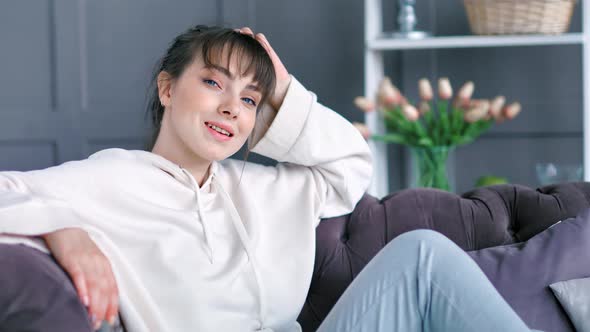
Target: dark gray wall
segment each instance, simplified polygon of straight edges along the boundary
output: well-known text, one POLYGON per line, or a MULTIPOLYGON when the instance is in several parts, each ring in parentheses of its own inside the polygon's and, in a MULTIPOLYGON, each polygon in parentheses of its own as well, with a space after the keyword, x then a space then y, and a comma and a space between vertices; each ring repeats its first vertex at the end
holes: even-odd
MULTIPOLYGON (((4 0, 0 12, 0 122, 0 170, 26 170, 42 168, 85 157, 98 150, 109 147, 142 148, 150 126, 144 119, 145 98, 152 67, 173 37, 188 27, 197 23, 248 26, 265 33, 289 70, 310 89, 317 93, 321 101, 353 121, 362 121, 363 115, 352 106, 352 98, 363 93, 363 2, 356 0, 301 0, 297 1, 257 0, 4 0)), ((457 192, 469 189, 477 176, 490 173, 509 177, 514 182, 535 186, 534 164, 538 161, 559 161, 582 162, 581 56, 577 46, 555 46, 551 47, 534 47, 392 52, 386 56, 387 74, 409 95, 415 97, 417 78, 449 76, 456 85, 467 80, 476 81, 476 97, 488 97, 501 93, 524 104, 524 112, 514 121, 495 128, 475 143, 456 150, 457 192)), ((442 35, 470 33, 461 2, 448 0, 418 1, 419 26, 442 35)), ((405 149, 391 146, 391 190, 405 187, 405 149)), ((396 1, 384 1, 384 23, 387 30, 394 26, 396 1)), ((571 30, 580 31, 579 4, 571 30)), ((250 160, 266 162, 263 158, 251 155, 250 160)))
POLYGON ((45 0, 8 0, 2 2, 0 13, 0 70, 3 74, 0 79, 0 170, 26 170, 46 167, 74 159, 81 159, 98 150, 109 147, 141 148, 147 132, 143 114, 146 90, 153 65, 168 43, 176 34, 195 22, 216 22, 217 1, 203 1, 177 0, 172 7, 166 1, 148 0, 103 0, 99 1, 45 0))
MULTIPOLYGON (((362 50, 363 40, 362 1, 324 1, 166 0, 8 0, 3 2, 0 12, 0 70, 4 73, 0 77, 0 170, 27 170, 47 167, 74 159, 81 159, 98 150, 109 147, 142 148, 149 125, 144 119, 145 97, 152 67, 173 37, 190 26, 199 23, 233 26, 248 26, 265 33, 289 70, 320 96, 320 100, 354 120, 361 121, 362 115, 353 109, 351 101, 354 95, 362 93, 363 67, 362 50)), ((250 160, 264 160, 251 154, 250 160)))

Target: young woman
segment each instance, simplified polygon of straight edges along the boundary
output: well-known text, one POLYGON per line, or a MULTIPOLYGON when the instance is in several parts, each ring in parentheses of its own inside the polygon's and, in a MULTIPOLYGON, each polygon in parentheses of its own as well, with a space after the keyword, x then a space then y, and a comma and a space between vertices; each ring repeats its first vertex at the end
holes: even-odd
MULTIPOLYGON (((85 159, 38 171, 0 173, 0 231, 3 241, 22 243, 51 252, 71 278, 82 303, 86 305, 96 329, 104 319, 112 323, 120 310, 127 331, 301 331, 296 319, 306 297, 313 271, 316 227, 320 219, 349 213, 368 187, 372 171, 369 147, 354 127, 341 116, 318 103, 314 94, 306 90, 285 68, 264 36, 245 28, 238 30, 197 26, 178 36, 168 49, 154 77, 154 89, 150 112, 155 128, 152 151, 103 150, 85 159), (227 159, 247 143, 250 150, 279 161, 274 168, 227 159)), ((418 231, 402 235, 388 245, 354 281, 319 329, 323 331, 419 331, 426 329, 453 331, 525 331, 526 327, 467 256, 447 239, 433 232, 418 231)))

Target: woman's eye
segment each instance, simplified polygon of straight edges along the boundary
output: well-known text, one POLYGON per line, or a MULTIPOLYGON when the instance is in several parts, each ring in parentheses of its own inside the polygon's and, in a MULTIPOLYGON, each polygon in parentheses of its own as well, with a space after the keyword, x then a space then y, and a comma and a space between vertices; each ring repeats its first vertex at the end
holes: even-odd
POLYGON ((209 79, 204 79, 203 82, 207 84, 212 86, 216 86, 219 87, 219 85, 216 81, 209 79))
POLYGON ((249 98, 242 98, 242 100, 243 100, 252 105, 252 106, 256 106, 256 102, 253 99, 249 98))

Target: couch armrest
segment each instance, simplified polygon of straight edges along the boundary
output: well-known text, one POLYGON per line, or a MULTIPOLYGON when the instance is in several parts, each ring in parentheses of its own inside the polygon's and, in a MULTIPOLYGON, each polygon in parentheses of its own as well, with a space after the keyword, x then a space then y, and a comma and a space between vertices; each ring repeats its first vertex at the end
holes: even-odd
MULTIPOLYGON (((6 244, 0 243, 0 265, 2 269, 0 275, 0 331, 93 331, 87 310, 80 300, 72 282, 66 273, 50 255, 28 246, 19 244, 6 244)), ((111 332, 124 331, 124 327, 120 325, 112 327, 104 323, 98 332, 111 332)))

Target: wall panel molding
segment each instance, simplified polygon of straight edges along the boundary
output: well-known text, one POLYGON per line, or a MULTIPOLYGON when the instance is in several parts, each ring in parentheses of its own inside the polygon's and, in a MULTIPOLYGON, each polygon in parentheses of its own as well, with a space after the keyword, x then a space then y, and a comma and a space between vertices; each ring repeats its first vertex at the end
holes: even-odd
POLYGON ((52 140, 21 139, 23 140, 6 140, 0 141, 0 166, 0 170, 31 170, 49 167, 55 165, 58 160, 58 150, 57 143, 52 140))

